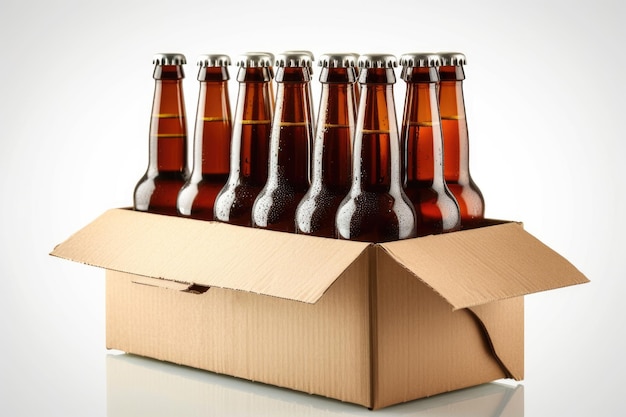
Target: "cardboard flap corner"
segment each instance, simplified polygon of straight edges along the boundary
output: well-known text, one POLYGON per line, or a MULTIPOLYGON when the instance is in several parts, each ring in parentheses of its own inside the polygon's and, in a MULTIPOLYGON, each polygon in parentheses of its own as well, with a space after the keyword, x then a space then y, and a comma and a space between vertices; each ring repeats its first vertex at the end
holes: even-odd
POLYGON ((511 222, 463 231, 380 244, 386 252, 450 303, 455 310, 485 304, 491 302, 567 286, 585 283, 590 281, 567 260, 524 230, 522 224, 511 222))
POLYGON ((226 224, 139 212, 129 209, 111 209, 55 247, 50 255, 102 268, 154 278, 208 287, 212 286, 255 293, 309 303, 316 303, 338 277, 364 252, 368 244, 360 242, 350 242, 256 229, 226 224))

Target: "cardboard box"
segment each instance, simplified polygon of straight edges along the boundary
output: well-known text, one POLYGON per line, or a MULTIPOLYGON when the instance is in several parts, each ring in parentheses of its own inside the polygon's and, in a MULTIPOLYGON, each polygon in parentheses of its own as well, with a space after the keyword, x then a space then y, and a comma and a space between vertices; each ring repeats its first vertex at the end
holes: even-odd
POLYGON ((127 209, 111 209, 56 247, 51 255, 106 269, 107 347, 131 353, 332 398, 375 409, 503 378, 524 379, 523 295, 589 281, 573 265, 525 231, 519 223, 505 222, 467 231, 379 244, 328 239, 138 212, 127 209))

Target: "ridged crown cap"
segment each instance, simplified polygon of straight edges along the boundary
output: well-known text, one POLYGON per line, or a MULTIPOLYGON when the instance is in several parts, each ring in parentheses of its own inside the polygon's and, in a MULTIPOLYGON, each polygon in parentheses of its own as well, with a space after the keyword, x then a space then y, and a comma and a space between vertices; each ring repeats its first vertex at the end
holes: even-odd
POLYGON ((355 67, 358 59, 358 54, 352 53, 335 53, 331 54, 325 54, 321 55, 318 59, 318 66, 322 67, 333 68, 346 68, 355 67))
POLYGON ((466 57, 463 53, 457 52, 441 52, 437 55, 439 55, 441 59, 441 66, 461 66, 467 64, 466 57))
POLYGON ((276 57, 275 64, 278 67, 306 67, 311 68, 314 57, 310 51, 303 51, 286 51, 280 54, 276 57))
POLYGON ((393 68, 398 66, 397 59, 394 55, 388 54, 365 54, 359 56, 358 63, 359 68, 393 68))
POLYGON ((242 54, 237 58, 236 65, 240 67, 271 67, 275 58, 273 54, 268 52, 247 52, 242 54))
POLYGON ((153 65, 181 65, 186 64, 186 59, 184 55, 179 53, 160 53, 153 55, 153 65))
POLYGON ((404 67, 436 67, 441 65, 441 59, 439 54, 431 53, 411 53, 403 54, 400 58, 400 65, 404 67))
POLYGON ((201 67, 225 67, 231 65, 231 60, 229 56, 224 54, 203 54, 198 57, 197 61, 197 65, 201 67))

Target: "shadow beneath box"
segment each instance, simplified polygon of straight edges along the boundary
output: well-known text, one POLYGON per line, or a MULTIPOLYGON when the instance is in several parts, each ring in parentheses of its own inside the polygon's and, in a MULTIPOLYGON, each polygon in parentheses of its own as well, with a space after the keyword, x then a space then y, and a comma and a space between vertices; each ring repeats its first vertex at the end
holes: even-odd
POLYGON ((306 416, 403 416, 524 417, 524 395, 523 384, 511 385, 504 383, 494 382, 372 411, 360 406, 241 379, 127 354, 108 353, 106 359, 107 385, 107 417, 118 417, 148 415, 152 417, 167 416, 253 416, 257 417, 306 416))

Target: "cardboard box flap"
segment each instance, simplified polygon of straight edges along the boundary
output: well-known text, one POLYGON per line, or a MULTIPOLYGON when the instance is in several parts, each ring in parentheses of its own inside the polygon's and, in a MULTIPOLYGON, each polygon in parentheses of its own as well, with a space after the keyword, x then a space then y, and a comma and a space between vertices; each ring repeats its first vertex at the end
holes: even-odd
POLYGON ((524 230, 520 223, 505 223, 497 225, 459 232, 380 244, 388 254, 432 288, 452 305, 455 310, 551 289, 588 282, 587 278, 568 261, 524 230))
POLYGON ((315 303, 333 283, 367 248, 368 243, 339 241, 334 239, 314 238, 299 235, 235 226, 217 222, 198 221, 133 211, 129 209, 111 209, 56 247, 51 255, 90 265, 133 274, 209 287, 213 286, 244 291, 309 303, 315 303))

